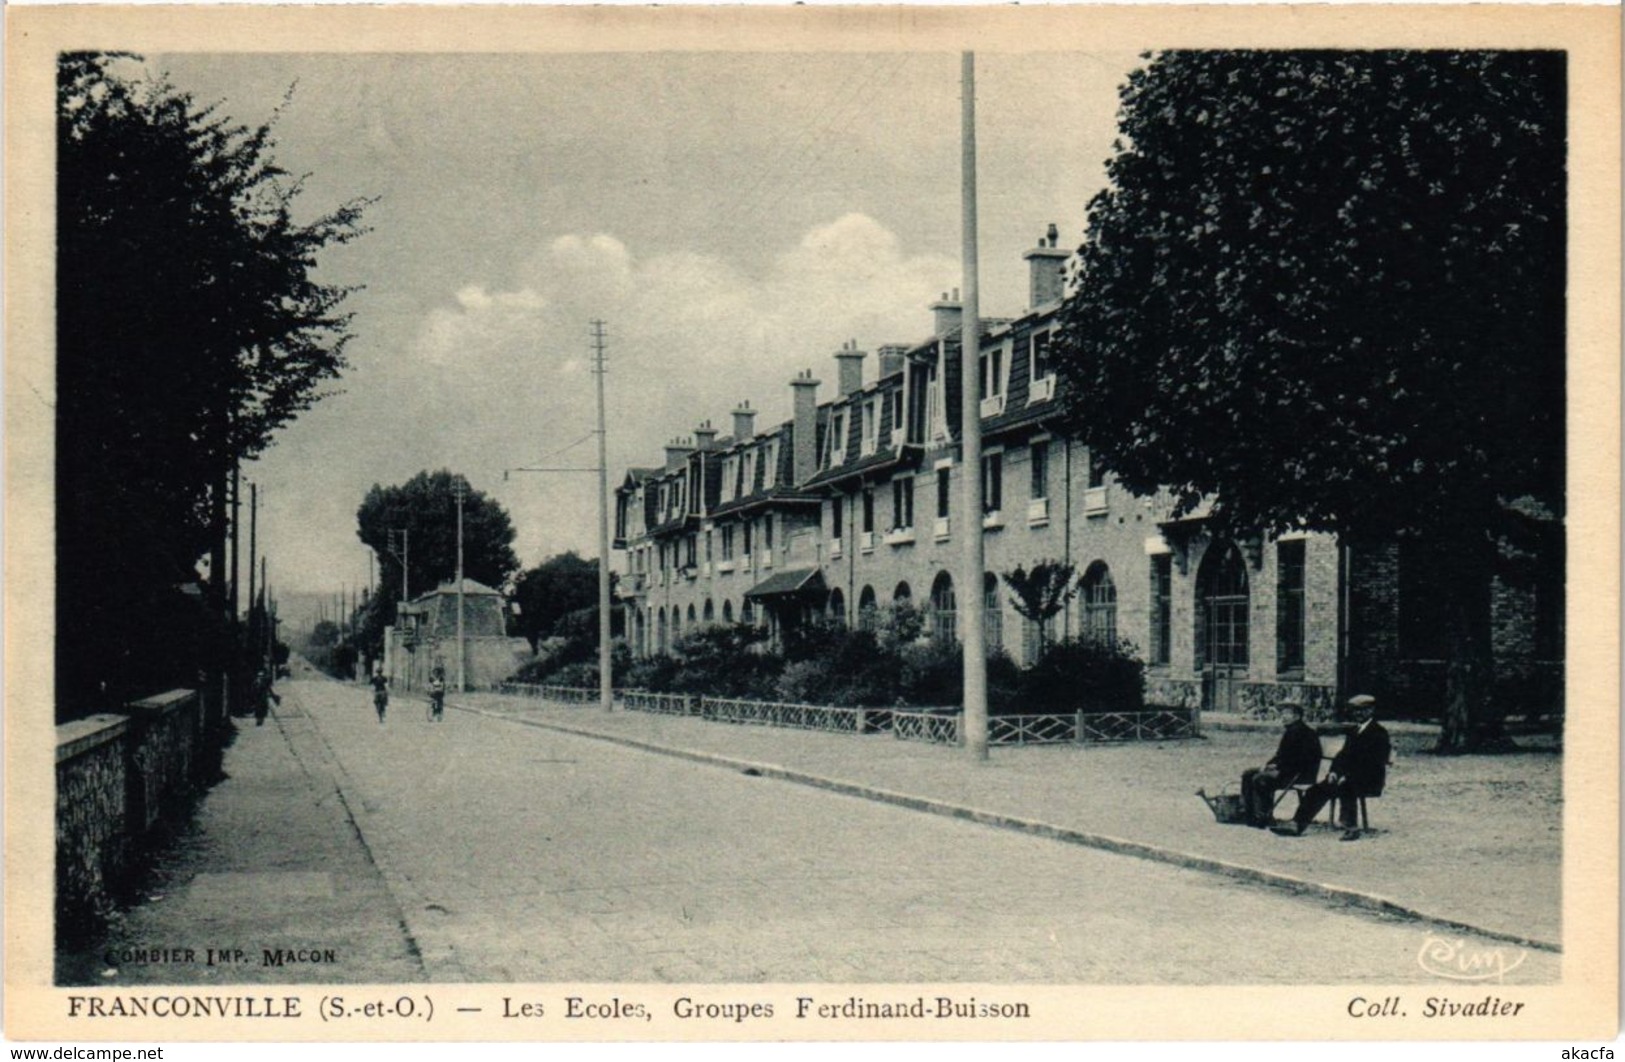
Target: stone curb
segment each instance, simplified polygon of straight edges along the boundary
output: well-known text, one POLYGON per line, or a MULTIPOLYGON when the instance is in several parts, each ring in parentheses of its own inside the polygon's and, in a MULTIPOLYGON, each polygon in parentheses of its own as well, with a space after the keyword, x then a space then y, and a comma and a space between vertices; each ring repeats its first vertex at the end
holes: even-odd
POLYGON ((680 748, 558 723, 526 718, 447 701, 447 706, 493 719, 565 733, 704 764, 754 772, 758 775, 878 802, 1185 868, 1276 888, 1346 906, 1559 954, 1563 950, 1558 943, 1479 926, 1412 908, 1386 897, 1149 844, 959 805, 781 767, 737 759, 720 754, 680 748))

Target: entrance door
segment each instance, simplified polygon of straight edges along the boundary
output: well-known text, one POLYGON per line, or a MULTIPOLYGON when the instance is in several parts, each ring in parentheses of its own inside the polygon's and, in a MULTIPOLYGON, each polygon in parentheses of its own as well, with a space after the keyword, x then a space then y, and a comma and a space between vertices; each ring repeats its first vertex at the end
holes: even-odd
POLYGON ((1199 574, 1196 643, 1200 657, 1198 663, 1202 676, 1202 710, 1207 711, 1232 712, 1237 711, 1237 690, 1246 675, 1248 666, 1249 598, 1246 566, 1238 547, 1227 542, 1210 547, 1199 574))

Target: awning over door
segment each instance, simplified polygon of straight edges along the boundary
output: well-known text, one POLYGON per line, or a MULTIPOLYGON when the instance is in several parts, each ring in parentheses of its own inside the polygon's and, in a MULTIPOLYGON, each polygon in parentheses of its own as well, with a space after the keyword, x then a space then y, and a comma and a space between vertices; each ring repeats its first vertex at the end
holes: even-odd
POLYGON ((793 595, 825 590, 825 586, 820 571, 816 568, 804 568, 785 571, 774 574, 746 592, 744 596, 748 599, 763 599, 793 595))

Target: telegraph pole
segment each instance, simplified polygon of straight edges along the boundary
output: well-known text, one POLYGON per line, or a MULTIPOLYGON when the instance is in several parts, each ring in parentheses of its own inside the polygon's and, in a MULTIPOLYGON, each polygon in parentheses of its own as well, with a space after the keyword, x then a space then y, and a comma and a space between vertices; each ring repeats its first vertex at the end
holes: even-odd
POLYGON ((964 680, 964 742, 973 762, 988 760, 984 572, 982 454, 980 419, 980 334, 977 243, 974 52, 962 54, 962 266, 964 278, 961 337, 961 455, 960 510, 963 523, 959 602, 964 680))
POLYGON ((604 321, 596 318, 593 322, 594 372, 596 376, 599 496, 598 501, 599 529, 599 589, 600 635, 599 658, 601 707, 606 713, 613 710, 612 637, 609 536, 607 452, 605 404, 605 382, 606 368, 604 321))
POLYGON ((457 686, 458 692, 466 692, 466 652, 465 631, 463 510, 466 496, 466 482, 459 476, 454 487, 457 510, 457 563, 456 568, 457 590, 457 686))

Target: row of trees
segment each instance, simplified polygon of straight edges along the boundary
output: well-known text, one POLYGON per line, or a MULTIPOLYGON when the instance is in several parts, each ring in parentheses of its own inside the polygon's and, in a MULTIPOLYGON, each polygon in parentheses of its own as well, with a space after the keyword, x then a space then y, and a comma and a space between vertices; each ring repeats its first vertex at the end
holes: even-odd
POLYGON ((1503 738, 1490 698, 1492 580, 1528 581, 1541 536, 1561 538, 1565 483, 1566 69, 1561 52, 1301 52, 1175 51, 1152 56, 1121 88, 1120 137, 1108 166, 1109 186, 1089 204, 1086 238, 1064 307, 1055 360, 1067 386, 1067 427, 1132 492, 1174 491, 1182 514, 1206 499, 1217 532, 1319 530, 1352 542, 1426 542, 1438 568, 1449 663, 1441 752, 1495 748, 1503 738))
POLYGON ((228 493, 235 469, 264 450, 277 432, 312 404, 343 368, 349 321, 340 308, 349 290, 313 279, 319 253, 361 235, 364 201, 352 201, 305 224, 293 216, 301 182, 277 167, 271 125, 242 125, 163 80, 145 77, 138 56, 70 52, 59 59, 57 93, 56 424, 56 674, 58 720, 110 709, 166 686, 198 686, 201 672, 227 671, 244 650, 243 633, 225 606, 228 493))

